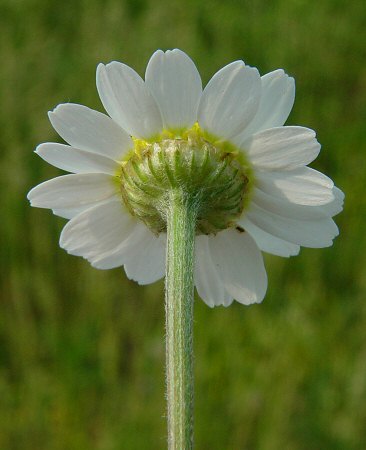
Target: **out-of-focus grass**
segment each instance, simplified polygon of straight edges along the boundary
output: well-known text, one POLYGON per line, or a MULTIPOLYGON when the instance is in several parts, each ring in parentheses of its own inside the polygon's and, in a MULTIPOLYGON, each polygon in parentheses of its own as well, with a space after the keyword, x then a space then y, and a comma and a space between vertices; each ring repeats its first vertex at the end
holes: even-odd
POLYGON ((265 72, 282 67, 297 80, 297 99, 288 123, 314 127, 324 148, 314 167, 329 174, 347 194, 345 211, 336 219, 342 233, 332 248, 321 250, 303 249, 299 257, 288 260, 268 256, 269 289, 264 304, 248 308, 235 304, 229 308, 209 309, 197 298, 195 310, 196 402, 196 448, 206 449, 306 450, 310 449, 359 450, 366 447, 366 257, 365 221, 366 213, 366 127, 365 7, 363 1, 323 0, 313 4, 301 0, 217 1, 78 0, 62 2, 39 0, 1 0, 0 5, 0 97, 1 189, 0 444, 1 450, 160 449, 165 447, 164 390, 164 316, 162 283, 142 288, 127 280, 122 270, 97 271, 80 259, 69 256, 57 247, 58 236, 64 222, 47 211, 29 208, 24 196, 33 185, 61 173, 31 154, 34 147, 40 142, 58 139, 48 123, 46 111, 65 101, 79 102, 101 110, 93 82, 96 63, 119 59, 143 72, 149 55, 157 48, 181 47, 194 58, 206 82, 217 69, 235 59, 241 59, 265 72))

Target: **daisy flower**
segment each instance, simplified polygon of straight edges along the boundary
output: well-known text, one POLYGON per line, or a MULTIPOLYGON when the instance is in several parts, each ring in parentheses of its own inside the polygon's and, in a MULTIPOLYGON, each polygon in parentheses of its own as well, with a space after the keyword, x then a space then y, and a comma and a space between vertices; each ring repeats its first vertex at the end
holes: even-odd
POLYGON ((184 52, 177 49, 165 52, 159 50, 153 54, 147 66, 145 81, 131 68, 118 61, 97 67, 97 89, 107 115, 77 104, 69 103, 58 105, 49 115, 52 126, 68 144, 42 143, 35 152, 48 163, 71 173, 47 181, 34 188, 27 194, 32 206, 52 209, 53 213, 69 220, 61 233, 60 246, 71 254, 84 257, 96 268, 107 269, 124 266, 127 276, 141 284, 153 283, 165 275, 166 221, 163 205, 167 186, 183 185, 205 197, 198 212, 196 229, 194 282, 199 295, 209 306, 230 305, 234 299, 245 305, 263 300, 267 287, 267 278, 261 252, 287 257, 298 254, 300 246, 317 248, 330 246, 339 232, 332 217, 341 211, 344 196, 328 177, 308 166, 317 156, 321 148, 313 130, 298 126, 283 126, 293 106, 295 91, 294 80, 279 69, 260 77, 257 69, 237 60, 218 71, 204 89, 196 66, 184 52))

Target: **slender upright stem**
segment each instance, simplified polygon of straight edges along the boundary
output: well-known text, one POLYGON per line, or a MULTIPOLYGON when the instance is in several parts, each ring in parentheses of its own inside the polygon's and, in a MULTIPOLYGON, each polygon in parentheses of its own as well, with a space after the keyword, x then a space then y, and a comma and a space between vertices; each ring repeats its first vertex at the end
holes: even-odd
POLYGON ((166 281, 166 362, 168 431, 168 450, 189 450, 193 448, 193 310, 194 288, 194 249, 196 222, 198 207, 198 203, 196 199, 189 198, 179 187, 170 191, 167 215, 167 258, 166 281))

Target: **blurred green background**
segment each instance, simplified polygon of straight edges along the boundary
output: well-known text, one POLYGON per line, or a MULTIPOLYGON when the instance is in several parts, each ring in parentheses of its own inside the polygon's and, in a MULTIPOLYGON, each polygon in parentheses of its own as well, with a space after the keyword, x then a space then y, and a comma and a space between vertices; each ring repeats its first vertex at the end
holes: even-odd
POLYGON ((243 59, 263 73, 282 67, 297 81, 297 99, 288 123, 316 128, 323 150, 314 167, 328 174, 346 194, 345 210, 336 220, 342 233, 331 249, 303 249, 297 258, 266 257, 270 288, 263 304, 247 307, 235 303, 229 308, 209 309, 198 297, 195 306, 195 373, 196 379, 195 434, 197 449, 302 450, 361 450, 366 448, 366 192, 366 64, 366 12, 364 0, 323 0, 311 3, 304 0, 247 1, 113 0, 0 0, 0 110, 1 178, 0 431, 0 448, 6 450, 72 450, 165 449, 164 348, 163 282, 143 288, 127 280, 123 270, 97 271, 80 258, 69 256, 58 247, 58 236, 65 221, 52 215, 50 211, 30 208, 24 196, 32 186, 62 173, 43 162, 31 152, 39 142, 58 140, 45 114, 57 104, 71 101, 102 110, 94 85, 96 63, 119 59, 143 73, 148 59, 155 49, 182 48, 196 61, 205 84, 216 70, 235 59, 243 59))

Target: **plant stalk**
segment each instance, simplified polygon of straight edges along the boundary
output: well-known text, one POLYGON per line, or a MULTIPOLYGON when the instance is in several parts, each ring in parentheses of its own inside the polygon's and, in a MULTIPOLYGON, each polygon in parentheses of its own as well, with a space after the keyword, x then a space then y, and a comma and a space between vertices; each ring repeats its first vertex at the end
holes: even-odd
POLYGON ((194 389, 193 374, 193 311, 194 289, 194 251, 196 222, 199 202, 196 198, 192 198, 180 188, 175 188, 170 191, 167 212, 167 247, 166 284, 166 378, 167 400, 168 440, 168 450, 191 450, 193 446, 193 393, 194 389))

